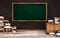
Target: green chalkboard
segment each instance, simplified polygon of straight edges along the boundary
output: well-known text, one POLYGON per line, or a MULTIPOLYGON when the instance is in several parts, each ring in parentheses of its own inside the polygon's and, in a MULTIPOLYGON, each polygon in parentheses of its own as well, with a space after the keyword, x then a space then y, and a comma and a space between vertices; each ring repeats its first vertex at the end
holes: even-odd
POLYGON ((13 13, 12 11, 13 17, 12 19, 18 21, 41 21, 42 19, 42 21, 47 19, 47 15, 46 11, 48 10, 46 10, 47 6, 46 8, 47 4, 45 3, 40 3, 42 4, 38 3, 37 4, 35 3, 25 3, 27 4, 23 3, 13 3, 13 9, 12 7, 13 13))

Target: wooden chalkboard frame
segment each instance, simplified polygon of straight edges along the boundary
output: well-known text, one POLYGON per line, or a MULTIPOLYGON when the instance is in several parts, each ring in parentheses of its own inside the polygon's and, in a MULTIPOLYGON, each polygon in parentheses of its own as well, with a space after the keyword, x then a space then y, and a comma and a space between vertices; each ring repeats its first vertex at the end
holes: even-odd
POLYGON ((48 10, 47 5, 48 7, 47 2, 13 2, 12 5, 12 21, 17 22, 38 22, 42 21, 46 22, 47 20, 47 13, 48 11, 47 12, 47 8, 48 10), (14 16, 13 7, 14 4, 46 4, 46 20, 14 20, 14 16))

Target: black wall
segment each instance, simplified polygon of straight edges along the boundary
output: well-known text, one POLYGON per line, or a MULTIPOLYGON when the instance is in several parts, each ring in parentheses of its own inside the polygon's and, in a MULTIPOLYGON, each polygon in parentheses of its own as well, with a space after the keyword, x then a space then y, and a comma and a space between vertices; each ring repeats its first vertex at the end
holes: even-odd
MULTIPOLYGON (((22 22, 24 23, 18 22, 12 22, 12 0, 0 0, 0 16, 4 16, 6 20, 9 20, 13 27, 14 26, 16 25, 18 28, 19 29, 45 29, 46 27, 46 22, 34 22, 36 23, 32 22, 24 22, 26 23, 22 22)), ((48 2, 48 19, 53 19, 55 17, 59 17, 60 15, 60 0, 13 0, 13 2, 48 2)))

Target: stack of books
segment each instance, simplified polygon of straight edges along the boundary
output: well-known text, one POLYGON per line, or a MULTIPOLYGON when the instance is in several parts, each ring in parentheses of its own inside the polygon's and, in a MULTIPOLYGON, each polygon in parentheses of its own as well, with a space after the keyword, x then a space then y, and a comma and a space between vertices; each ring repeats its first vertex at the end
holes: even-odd
POLYGON ((10 22, 9 24, 9 20, 5 20, 3 16, 0 16, 0 32, 11 32, 15 33, 16 31, 16 26, 12 27, 11 24, 10 22))
POLYGON ((4 25, 4 21, 3 23, 4 17, 2 16, 0 16, 0 32, 3 32, 4 28, 3 30, 4 25))

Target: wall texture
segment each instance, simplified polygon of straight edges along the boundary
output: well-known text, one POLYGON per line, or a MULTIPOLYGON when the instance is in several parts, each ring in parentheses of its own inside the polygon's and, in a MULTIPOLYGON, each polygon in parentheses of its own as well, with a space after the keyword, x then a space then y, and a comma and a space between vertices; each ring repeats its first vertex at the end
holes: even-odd
POLYGON ((0 16, 4 16, 5 18, 5 19, 9 20, 13 27, 14 26, 16 25, 18 28, 19 29, 45 29, 46 27, 46 22, 34 22, 36 23, 32 22, 27 22, 23 23, 19 22, 12 22, 12 2, 48 2, 48 19, 53 19, 55 17, 59 17, 60 15, 60 0, 0 0, 0 16))

